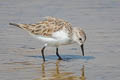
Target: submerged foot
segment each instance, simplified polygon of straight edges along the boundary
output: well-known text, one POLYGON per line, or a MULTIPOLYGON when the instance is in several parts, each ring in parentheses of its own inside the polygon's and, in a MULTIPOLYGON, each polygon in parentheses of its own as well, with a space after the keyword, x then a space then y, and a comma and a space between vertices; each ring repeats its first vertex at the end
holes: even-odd
POLYGON ((61 58, 61 57, 57 59, 59 60, 64 60, 61 58))

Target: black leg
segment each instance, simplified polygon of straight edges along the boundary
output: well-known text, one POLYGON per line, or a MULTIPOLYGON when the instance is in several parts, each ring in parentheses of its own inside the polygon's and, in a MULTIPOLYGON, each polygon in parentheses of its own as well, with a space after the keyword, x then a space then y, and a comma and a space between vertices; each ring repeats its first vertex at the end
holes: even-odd
POLYGON ((59 54, 58 52, 58 48, 56 48, 56 55, 58 56, 58 60, 62 60, 62 59, 59 54))
POLYGON ((44 49, 47 47, 44 46, 41 50, 42 55, 43 59, 44 62, 45 60, 44 53, 44 49))

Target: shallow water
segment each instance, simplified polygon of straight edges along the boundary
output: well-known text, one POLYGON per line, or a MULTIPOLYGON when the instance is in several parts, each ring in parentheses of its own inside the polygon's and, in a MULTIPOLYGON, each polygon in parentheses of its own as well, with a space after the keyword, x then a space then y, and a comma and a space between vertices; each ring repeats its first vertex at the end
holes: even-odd
POLYGON ((0 0, 0 80, 120 80, 120 44, 120 1, 118 0, 62 0, 8 0, 0 0), (73 26, 75 26, 83 28, 86 32, 87 36, 87 40, 85 44, 85 56, 83 57, 80 50, 79 46, 75 44, 70 45, 66 46, 61 46, 59 50, 61 55, 64 60, 62 61, 57 60, 57 58, 55 54, 55 48, 47 48, 45 52, 45 56, 47 61, 44 64, 40 53, 40 49, 43 45, 44 44, 39 41, 35 39, 34 39, 26 32, 13 26, 8 25, 9 22, 24 23, 33 23, 38 22, 45 16, 52 16, 64 19, 72 23, 73 26))

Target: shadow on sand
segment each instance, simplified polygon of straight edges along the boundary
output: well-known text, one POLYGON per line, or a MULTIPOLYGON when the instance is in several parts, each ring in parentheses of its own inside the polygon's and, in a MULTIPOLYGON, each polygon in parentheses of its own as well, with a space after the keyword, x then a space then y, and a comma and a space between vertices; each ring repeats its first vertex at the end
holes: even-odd
MULTIPOLYGON (((62 55, 60 56, 64 59, 63 60, 67 61, 73 59, 71 60, 76 59, 88 60, 95 59, 95 57, 93 56, 86 56, 74 55, 62 55)), ((47 55, 49 56, 45 56, 46 60, 50 60, 48 59, 53 60, 57 60, 57 56, 55 55, 47 55)), ((41 58, 43 57, 41 56, 26 56, 28 57, 41 58)))

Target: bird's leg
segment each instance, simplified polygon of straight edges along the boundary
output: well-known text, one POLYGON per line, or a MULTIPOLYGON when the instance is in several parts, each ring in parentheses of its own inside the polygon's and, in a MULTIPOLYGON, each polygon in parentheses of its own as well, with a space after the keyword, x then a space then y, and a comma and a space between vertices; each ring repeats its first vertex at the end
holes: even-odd
POLYGON ((41 50, 42 55, 43 59, 44 62, 45 60, 44 53, 44 49, 47 47, 44 46, 41 50))
POLYGON ((44 63, 45 62, 44 51, 45 47, 46 49, 47 44, 45 44, 45 45, 41 50, 42 55, 43 59, 44 63))
POLYGON ((58 52, 58 48, 56 48, 56 55, 58 56, 58 60, 62 60, 62 59, 59 54, 58 52))

